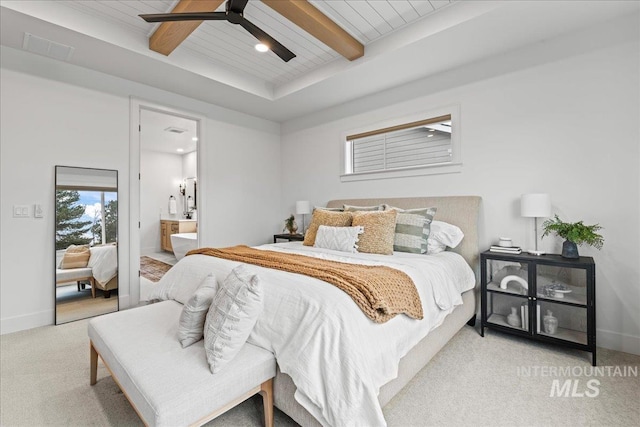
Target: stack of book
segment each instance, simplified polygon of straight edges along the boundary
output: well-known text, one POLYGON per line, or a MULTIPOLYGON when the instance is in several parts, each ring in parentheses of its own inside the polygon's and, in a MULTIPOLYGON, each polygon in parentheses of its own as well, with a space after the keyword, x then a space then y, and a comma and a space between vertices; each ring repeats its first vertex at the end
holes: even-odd
POLYGON ((493 245, 490 247, 490 251, 493 252, 511 254, 520 254, 522 251, 520 247, 514 246, 506 246, 508 247, 502 246, 493 245))

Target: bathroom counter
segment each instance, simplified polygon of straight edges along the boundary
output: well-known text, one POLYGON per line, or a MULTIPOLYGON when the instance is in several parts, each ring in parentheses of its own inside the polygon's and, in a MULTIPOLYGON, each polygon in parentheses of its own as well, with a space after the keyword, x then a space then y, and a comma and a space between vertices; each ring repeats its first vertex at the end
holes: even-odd
POLYGON ((161 218, 161 222, 164 221, 173 222, 184 223, 197 222, 197 220, 195 219, 186 219, 168 218, 161 218))

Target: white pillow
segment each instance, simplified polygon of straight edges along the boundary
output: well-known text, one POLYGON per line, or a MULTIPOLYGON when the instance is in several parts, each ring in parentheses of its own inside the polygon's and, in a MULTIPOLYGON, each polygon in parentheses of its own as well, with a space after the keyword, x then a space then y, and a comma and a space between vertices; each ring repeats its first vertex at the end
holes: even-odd
POLYGON ((435 254, 446 250, 446 247, 454 248, 458 246, 464 237, 462 230, 456 226, 445 222, 434 220, 431 224, 431 231, 427 241, 428 250, 427 251, 428 254, 435 254))
POLYGON ((218 287, 214 274, 209 274, 202 282, 200 286, 189 300, 184 306, 180 317, 178 331, 178 339, 184 349, 203 338, 205 319, 218 287))
POLYGON ((175 265, 165 273, 158 283, 154 285, 148 297, 149 301, 154 302, 162 301, 171 299, 183 304, 187 303, 201 284, 203 279, 211 272, 201 268, 202 260, 197 256, 188 256, 183 258, 175 265))
POLYGON ((252 273, 245 264, 241 264, 233 270, 220 285, 207 314, 204 329, 204 345, 210 369, 213 374, 218 372, 230 361, 235 357, 248 338, 263 307, 263 290, 258 276, 252 273))
POLYGON ((360 234, 364 232, 364 226, 346 227, 335 227, 320 225, 315 239, 314 246, 315 247, 353 253, 357 252, 358 247, 357 244, 360 234))

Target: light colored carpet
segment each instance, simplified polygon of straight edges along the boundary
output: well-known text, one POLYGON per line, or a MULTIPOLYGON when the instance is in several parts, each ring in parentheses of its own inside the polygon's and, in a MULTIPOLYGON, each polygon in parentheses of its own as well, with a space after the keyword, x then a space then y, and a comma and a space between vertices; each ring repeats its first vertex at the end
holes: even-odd
MULTIPOLYGON (((523 368, 544 367, 590 369, 588 353, 544 345, 490 331, 482 339, 472 327, 464 327, 452 340, 383 410, 389 426, 467 425, 476 426, 558 425, 637 426, 640 422, 640 379, 636 376, 619 377, 607 376, 525 376, 519 373, 523 368), (600 383, 597 397, 549 397, 553 380, 579 380, 577 392, 589 391, 585 384, 588 379, 597 379, 600 383)), ((89 354, 86 319, 64 325, 43 327, 0 336, 0 425, 5 426, 33 426, 56 425, 74 426, 143 425, 129 404, 100 362, 97 385, 89 386, 89 354)), ((215 426, 261 426, 260 398, 254 398, 247 401, 208 424, 215 426)), ((599 348, 598 361, 600 366, 634 367, 639 372, 640 357, 599 348)), ((276 426, 295 426, 290 418, 276 410, 276 426)))

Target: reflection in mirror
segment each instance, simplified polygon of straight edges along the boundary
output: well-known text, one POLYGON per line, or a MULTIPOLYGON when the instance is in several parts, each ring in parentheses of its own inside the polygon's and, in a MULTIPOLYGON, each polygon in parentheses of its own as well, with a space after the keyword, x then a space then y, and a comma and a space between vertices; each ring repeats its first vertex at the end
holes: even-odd
POLYGON ((194 213, 197 209, 197 185, 196 178, 191 177, 189 178, 185 178, 184 183, 185 191, 184 195, 185 211, 184 209, 185 218, 190 219, 194 217, 194 213))
POLYGON ((60 324, 112 312, 118 310, 118 254, 117 250, 118 230, 118 193, 117 170, 109 170, 56 166, 55 201, 55 290, 56 311, 55 323, 60 324))

